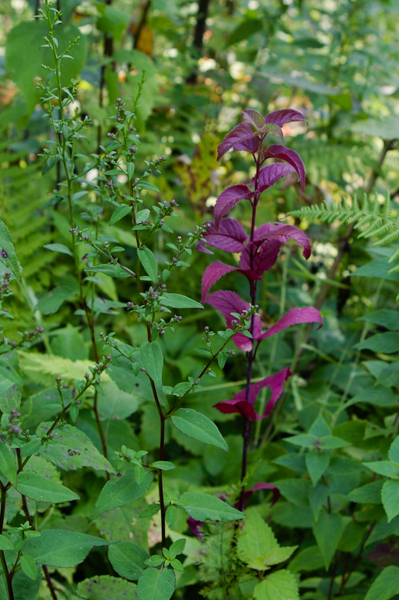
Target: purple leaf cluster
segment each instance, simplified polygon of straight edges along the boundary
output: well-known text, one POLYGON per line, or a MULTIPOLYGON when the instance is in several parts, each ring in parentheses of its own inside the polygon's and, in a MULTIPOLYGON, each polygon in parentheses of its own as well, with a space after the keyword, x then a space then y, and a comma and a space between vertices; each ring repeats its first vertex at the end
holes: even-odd
MULTIPOLYGON (((250 304, 233 291, 218 291, 209 293, 214 284, 228 273, 235 271, 245 276, 248 281, 252 304, 255 304, 257 283, 276 263, 282 245, 292 239, 301 247, 303 256, 307 259, 311 252, 310 241, 304 232, 295 226, 279 223, 266 223, 256 228, 256 211, 263 192, 290 173, 297 173, 302 190, 305 186, 306 173, 303 161, 297 153, 281 144, 266 145, 265 141, 269 133, 277 134, 284 143, 282 125, 292 121, 305 121, 303 115, 297 111, 289 109, 275 111, 264 117, 254 109, 242 112, 244 121, 228 133, 218 148, 218 161, 230 150, 245 151, 252 154, 256 167, 256 173, 249 185, 241 184, 229 187, 219 195, 214 210, 214 222, 208 223, 202 240, 197 247, 200 251, 213 254, 209 247, 213 247, 228 253, 240 254, 238 267, 216 260, 207 267, 202 278, 202 302, 210 304, 224 315, 228 327, 234 329, 235 315, 250 310, 250 304), (251 230, 249 234, 238 221, 225 215, 242 200, 248 201, 252 208, 251 230)), ((248 383, 247 387, 236 394, 233 399, 220 402, 214 406, 223 413, 239 413, 247 420, 254 421, 268 417, 283 391, 284 383, 291 374, 288 367, 254 384, 248 383), (262 415, 257 414, 253 406, 258 394, 263 387, 270 387, 271 396, 262 415)), ((237 347, 248 354, 249 362, 253 362, 255 345, 287 328, 299 323, 323 323, 319 311, 312 307, 291 309, 267 330, 263 331, 260 316, 252 315, 249 329, 250 337, 238 332, 232 338, 237 347)))

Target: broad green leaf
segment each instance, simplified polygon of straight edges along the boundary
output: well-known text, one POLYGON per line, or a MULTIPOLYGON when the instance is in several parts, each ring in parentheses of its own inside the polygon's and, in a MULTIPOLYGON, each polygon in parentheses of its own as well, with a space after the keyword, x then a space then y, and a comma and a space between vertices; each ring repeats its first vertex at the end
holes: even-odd
POLYGON ((159 193, 160 190, 153 184, 147 181, 141 180, 137 187, 143 189, 145 189, 159 193))
POLYGON ((256 585, 254 593, 254 599, 259 600, 299 600, 299 592, 296 577, 290 572, 283 569, 265 577, 265 579, 256 585))
POLYGON ((34 581, 36 581, 38 574, 37 567, 34 559, 29 555, 23 554, 20 559, 20 564, 23 571, 28 577, 34 581))
POLYGON ((188 436, 204 443, 213 445, 222 449, 228 452, 228 446, 218 428, 208 417, 192 409, 182 408, 171 416, 171 421, 176 428, 184 434, 188 436))
POLYGON ((380 333, 370 337, 365 340, 354 345, 353 348, 361 350, 366 349, 386 354, 391 354, 399 351, 399 333, 393 332, 387 332, 385 333, 380 333))
POLYGON ((108 575, 102 575, 87 579, 79 583, 77 590, 79 600, 134 600, 136 597, 136 585, 120 578, 112 577, 108 575))
POLYGON ((371 586, 366 595, 364 600, 390 600, 391 598, 399 593, 399 567, 395 566, 388 566, 380 573, 371 586))
POLYGON ((160 304, 167 307, 179 309, 186 309, 195 308, 202 309, 203 305, 181 294, 169 293, 164 292, 160 299, 160 304))
POLYGON ((17 476, 16 459, 14 451, 4 442, 0 440, 0 471, 15 487, 17 480, 17 476))
POLYGON ((291 556, 298 546, 293 546, 291 547, 278 547, 273 550, 269 552, 264 556, 260 556, 254 558, 248 562, 248 567, 259 571, 263 571, 270 568, 272 566, 278 564, 287 560, 291 556))
POLYGON ((176 583, 175 575, 173 570, 166 568, 162 570, 154 568, 147 568, 139 579, 137 587, 137 596, 138 600, 170 600, 175 589, 176 583))
MULTIPOLYGON (((56 436, 42 447, 40 454, 55 465, 65 470, 74 470, 83 467, 90 467, 96 470, 105 470, 112 473, 114 470, 110 463, 101 455, 87 435, 77 428, 67 424, 56 431, 56 436)), ((37 430, 37 435, 41 438, 44 436, 50 427, 52 423, 42 423, 37 430)))
POLYGON ((350 92, 346 92, 348 93, 342 93, 331 95, 327 95, 327 98, 340 107, 344 110, 346 111, 350 111, 352 107, 352 98, 350 92))
POLYGON ((172 462, 166 461, 156 461, 150 464, 150 466, 157 469, 167 471, 175 469, 177 467, 172 462))
POLYGON ((328 436, 322 437, 320 440, 320 448, 323 449, 330 449, 341 448, 346 447, 350 445, 350 443, 344 440, 334 436, 330 435, 328 436))
POLYGON ((342 518, 339 514, 331 514, 323 510, 319 516, 319 520, 313 524, 313 532, 319 548, 324 560, 324 565, 327 570, 333 557, 341 536, 344 529, 344 522, 342 518))
POLYGON ((390 460, 395 463, 399 464, 399 436, 397 436, 391 445, 389 451, 388 455, 390 460))
POLYGON ((67 488, 45 477, 32 472, 23 472, 18 475, 18 479, 16 489, 22 494, 37 501, 53 503, 64 502, 75 500, 79 500, 79 496, 67 488))
POLYGON ((39 537, 27 539, 24 544, 23 549, 23 554, 28 554, 34 558, 37 563, 55 567, 71 568, 82 562, 86 557, 92 547, 99 546, 108 546, 108 542, 98 537, 83 534, 65 530, 50 529, 42 531, 39 537))
POLYGON ((127 205, 121 205, 114 211, 111 217, 109 224, 112 225, 119 221, 120 220, 132 211, 132 207, 127 205))
POLYGON ((203 521, 207 519, 214 521, 232 521, 244 518, 244 514, 216 497, 206 494, 198 492, 184 492, 180 498, 180 505, 189 516, 196 520, 203 521))
POLYGON ((149 488, 153 480, 153 474, 149 470, 145 474, 143 480, 139 486, 137 483, 134 470, 129 468, 121 477, 116 477, 107 482, 102 490, 91 514, 91 519, 93 520, 103 513, 132 502, 145 494, 149 488))
POLYGON ((313 513, 314 520, 317 521, 321 510, 331 490, 326 486, 322 484, 318 484, 314 487, 309 487, 308 491, 308 495, 309 503, 313 513))
MULTIPOLYGON (((14 575, 12 583, 14 594, 14 600, 37 600, 42 578, 41 568, 38 566, 36 567, 37 573, 36 579, 34 580, 27 576, 21 568, 14 575)), ((4 595, 0 597, 8 600, 8 596, 4 590, 4 595)))
POLYGON ((330 455, 326 453, 320 452, 315 449, 311 449, 306 454, 306 466, 312 482, 314 487, 315 486, 328 467, 330 460, 330 455))
POLYGON ((152 282, 155 283, 157 282, 157 265, 155 257, 151 250, 145 247, 137 250, 138 255, 141 263, 148 276, 150 277, 152 282))
POLYGON ((315 435, 305 434, 299 434, 288 438, 285 438, 285 441, 289 442, 289 443, 303 447, 309 448, 313 448, 318 439, 315 435))
POLYGON ((370 277, 376 277, 379 279, 394 281, 399 281, 399 273, 397 272, 389 273, 393 265, 388 263, 388 258, 374 260, 364 265, 363 265, 350 274, 351 276, 370 277))
POLYGON ((399 137, 399 120, 397 114, 391 114, 379 119, 368 118, 368 119, 355 122, 351 126, 352 131, 371 136, 379 137, 386 140, 392 140, 399 137))
POLYGON ((374 481, 351 491, 348 495, 348 498, 352 501, 360 503, 364 503, 381 504, 381 493, 382 489, 383 481, 374 481))
POLYGON ((371 323, 382 326, 390 330, 399 330, 399 313, 398 311, 382 309, 380 310, 374 311, 363 316, 358 318, 357 320, 371 323))
POLYGON ((323 417, 320 414, 315 421, 314 421, 309 430, 309 434, 318 437, 316 438, 321 438, 327 436, 331 434, 331 430, 329 426, 323 417))
POLYGON ((4 534, 0 534, 0 550, 14 550, 14 546, 12 542, 4 534))
POLYGON ((138 580, 145 570, 145 562, 149 556, 145 550, 132 542, 126 541, 119 541, 109 545, 108 551, 108 557, 111 564, 115 571, 122 577, 129 580, 134 581, 138 580))
POLYGON ((289 479, 279 480, 276 484, 282 495, 290 502, 296 506, 302 508, 309 508, 308 493, 309 489, 311 485, 309 481, 303 478, 299 479, 289 479))
POLYGON ((297 553, 293 560, 289 564, 289 570, 292 572, 312 571, 320 568, 324 566, 324 562, 319 549, 317 546, 311 546, 297 553))
POLYGON ((365 466, 374 472, 384 476, 393 478, 394 479, 399 479, 399 464, 396 464, 389 461, 377 461, 373 462, 369 462, 363 463, 365 466))
POLYGON ((399 514, 399 481, 386 481, 383 485, 381 495, 382 503, 388 518, 389 523, 393 518, 399 514))
POLYGON ((158 342, 150 342, 146 341, 141 345, 140 350, 143 366, 146 370, 151 379, 152 379, 157 387, 162 388, 163 355, 161 347, 158 342))
POLYGON ((20 270, 14 247, 9 231, 7 227, 4 222, 0 218, 0 261, 4 264, 7 269, 9 269, 16 279, 21 283, 21 277, 20 270))
POLYGON ((233 45, 247 39, 251 36, 263 29, 264 23, 261 19, 246 19, 239 24, 233 31, 230 35, 226 43, 226 47, 233 45))
POLYGON ((36 308, 46 315, 56 313, 65 300, 73 296, 76 296, 76 293, 71 291, 71 289, 65 286, 60 286, 55 288, 42 297, 39 301, 36 308))
POLYGON ((278 543, 270 526, 266 523, 254 509, 246 519, 244 525, 237 542, 237 548, 239 557, 245 562, 249 562, 254 558, 263 556, 279 547, 278 543))

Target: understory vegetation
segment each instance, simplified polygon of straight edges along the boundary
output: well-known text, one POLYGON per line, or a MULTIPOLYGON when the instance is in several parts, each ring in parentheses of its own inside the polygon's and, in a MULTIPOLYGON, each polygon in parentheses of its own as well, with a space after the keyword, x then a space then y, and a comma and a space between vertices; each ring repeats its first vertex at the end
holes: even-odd
POLYGON ((197 600, 387 600, 399 598, 399 217, 399 119, 398 6, 394 0, 341 0, 134 0, 0 0, 3 21, 0 26, 0 447, 0 600, 197 600))

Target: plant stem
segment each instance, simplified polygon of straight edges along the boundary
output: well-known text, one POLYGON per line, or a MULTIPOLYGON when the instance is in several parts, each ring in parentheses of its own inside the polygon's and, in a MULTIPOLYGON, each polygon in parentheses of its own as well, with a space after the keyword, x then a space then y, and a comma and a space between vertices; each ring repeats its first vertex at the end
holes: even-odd
MULTIPOLYGON (((8 570, 7 564, 5 556, 3 549, 0 553, 0 557, 1 563, 6 581, 7 587, 8 596, 9 600, 14 600, 14 592, 13 592, 11 576, 8 570)), ((3 532, 5 516, 7 487, 0 482, 1 503, 0 506, 0 534, 4 533, 3 532)))

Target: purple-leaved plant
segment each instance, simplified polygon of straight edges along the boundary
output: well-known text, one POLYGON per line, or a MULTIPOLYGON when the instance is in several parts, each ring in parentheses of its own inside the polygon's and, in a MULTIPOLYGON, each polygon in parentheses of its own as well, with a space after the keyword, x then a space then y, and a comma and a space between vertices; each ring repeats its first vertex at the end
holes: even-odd
POLYGON ((288 174, 294 172, 298 174, 302 190, 305 185, 306 173, 302 159, 295 151, 280 144, 266 146, 265 141, 269 133, 277 134, 284 143, 282 125, 292 121, 306 121, 301 113, 291 109, 277 110, 264 117, 257 111, 250 109, 242 112, 244 122, 235 127, 224 139, 218 147, 218 161, 230 150, 251 152, 255 163, 256 172, 251 182, 252 187, 242 184, 231 186, 219 194, 214 211, 215 222, 208 224, 203 241, 197 246, 200 251, 213 254, 205 245, 215 247, 229 253, 240 253, 239 267, 234 267, 218 260, 207 266, 202 279, 202 301, 211 305, 222 313, 226 320, 228 327, 233 329, 239 316, 251 310, 249 332, 237 332, 232 339, 236 346, 247 354, 247 378, 246 387, 235 395, 233 399, 217 403, 215 407, 223 413, 240 413, 244 418, 243 437, 243 450, 241 476, 241 491, 238 509, 243 510, 246 498, 245 483, 248 450, 251 430, 250 423, 269 416, 283 391, 285 381, 292 374, 288 367, 252 385, 252 375, 257 349, 262 340, 268 338, 293 325, 301 323, 322 323, 322 316, 314 307, 292 308, 266 331, 262 331, 261 318, 252 311, 256 304, 258 281, 262 280, 263 274, 275 266, 282 244, 293 239, 303 248, 303 257, 308 258, 311 252, 310 242, 304 232, 294 226, 281 223, 266 223, 256 229, 256 212, 262 193, 288 174), (222 276, 236 270, 248 279, 251 304, 241 299, 237 293, 230 291, 219 291, 209 294, 210 289, 222 276), (237 220, 224 216, 241 200, 249 201, 252 209, 251 228, 249 235, 237 220), (263 387, 270 387, 271 396, 262 415, 257 414, 253 406, 258 394, 263 387), (285 161, 265 164, 269 159, 285 161))

